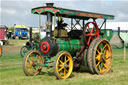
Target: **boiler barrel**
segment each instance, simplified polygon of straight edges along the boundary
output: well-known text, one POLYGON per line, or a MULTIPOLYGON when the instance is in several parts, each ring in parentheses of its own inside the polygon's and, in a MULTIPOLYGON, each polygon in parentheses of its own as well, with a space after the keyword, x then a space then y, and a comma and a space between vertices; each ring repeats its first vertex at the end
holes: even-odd
POLYGON ((60 51, 64 50, 70 52, 72 54, 76 54, 74 53, 79 52, 80 48, 81 44, 80 46, 80 41, 75 39, 67 41, 63 40, 57 39, 58 51, 60 51))

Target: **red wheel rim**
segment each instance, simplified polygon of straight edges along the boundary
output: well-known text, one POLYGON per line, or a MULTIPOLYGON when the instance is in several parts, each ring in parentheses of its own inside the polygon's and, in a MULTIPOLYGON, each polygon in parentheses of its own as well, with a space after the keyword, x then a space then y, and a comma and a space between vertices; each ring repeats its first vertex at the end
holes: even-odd
POLYGON ((86 24, 84 31, 84 37, 86 45, 89 47, 90 44, 93 39, 94 41, 94 38, 99 38, 99 30, 97 24, 93 22, 90 22, 86 24), (89 30, 88 31, 88 32, 85 31, 89 30), (92 25, 92 29, 91 27, 92 25))
POLYGON ((42 52, 44 53, 48 53, 50 49, 50 46, 48 42, 46 41, 45 41, 41 43, 40 47, 42 52))

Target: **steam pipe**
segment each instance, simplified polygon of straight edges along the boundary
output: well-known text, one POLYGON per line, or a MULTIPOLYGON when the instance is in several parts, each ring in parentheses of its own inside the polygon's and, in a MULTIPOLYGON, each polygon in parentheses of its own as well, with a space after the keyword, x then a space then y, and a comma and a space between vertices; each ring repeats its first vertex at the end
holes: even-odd
POLYGON ((32 27, 30 27, 29 36, 29 41, 32 42, 32 27))

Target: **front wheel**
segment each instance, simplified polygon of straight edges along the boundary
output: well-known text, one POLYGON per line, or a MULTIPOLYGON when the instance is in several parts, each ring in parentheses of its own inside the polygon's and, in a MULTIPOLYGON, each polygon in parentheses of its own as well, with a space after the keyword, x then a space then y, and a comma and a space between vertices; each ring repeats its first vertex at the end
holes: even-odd
POLYGON ((39 52, 35 50, 32 50, 28 52, 25 56, 23 62, 23 69, 24 73, 28 76, 33 76, 39 74, 41 72, 42 66, 35 64, 38 63, 42 64, 42 58, 39 52))
POLYGON ((57 78, 60 79, 68 79, 66 78, 70 77, 71 74, 73 69, 73 63, 72 56, 70 55, 71 54, 66 51, 62 51, 60 52, 56 55, 56 58, 54 62, 54 72, 57 78))

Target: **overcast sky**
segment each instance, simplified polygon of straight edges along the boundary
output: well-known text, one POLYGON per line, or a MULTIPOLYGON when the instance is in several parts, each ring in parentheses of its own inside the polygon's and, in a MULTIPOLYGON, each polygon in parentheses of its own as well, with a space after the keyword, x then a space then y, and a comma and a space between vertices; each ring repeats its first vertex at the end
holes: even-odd
POLYGON ((49 2, 53 2, 55 3, 54 6, 65 8, 85 11, 92 12, 107 14, 114 15, 115 17, 115 19, 111 21, 114 22, 128 22, 128 0, 0 0, 0 24, 8 26, 13 26, 15 24, 30 26, 38 27, 38 16, 31 13, 31 8, 39 7, 45 5, 43 4, 49 2))

